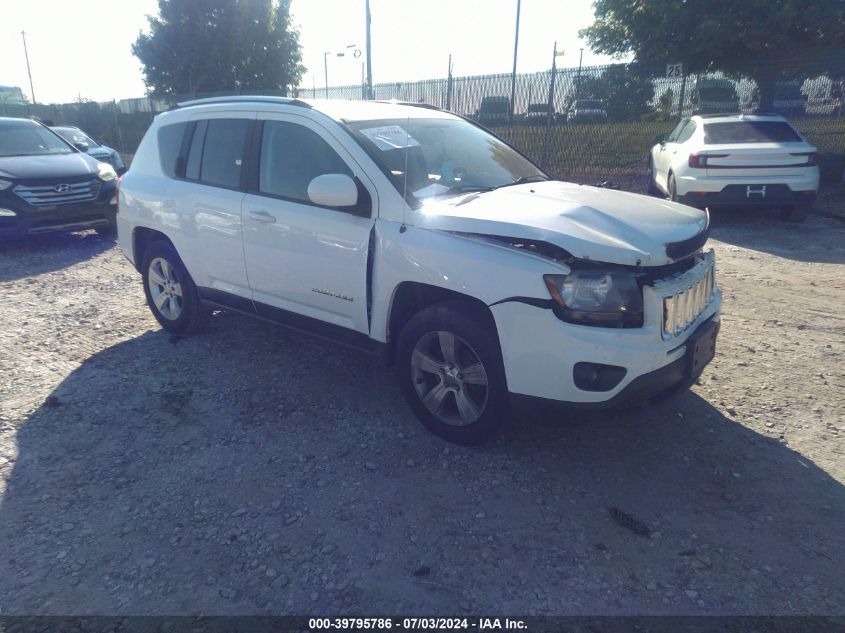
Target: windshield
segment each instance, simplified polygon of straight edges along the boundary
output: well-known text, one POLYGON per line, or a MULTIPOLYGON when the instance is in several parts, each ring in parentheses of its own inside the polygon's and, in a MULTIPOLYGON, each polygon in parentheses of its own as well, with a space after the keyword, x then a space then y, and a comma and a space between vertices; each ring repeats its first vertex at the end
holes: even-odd
POLYGON ((56 127, 51 129, 56 132, 66 140, 71 143, 86 143, 91 148, 98 147, 98 143, 97 143, 83 132, 80 130, 73 128, 56 127))
POLYGON ((463 120, 447 118, 439 119, 412 119, 405 118, 353 122, 348 124, 353 135, 402 194, 406 192, 409 203, 417 206, 427 199, 449 197, 472 191, 482 191, 526 181, 547 179, 541 170, 505 143, 482 129, 463 120))
POLYGON ((736 122, 708 123, 704 124, 704 144, 755 143, 784 142, 802 142, 801 138, 788 123, 779 121, 734 121, 736 122))
POLYGON ((19 123, 5 123, 0 126, 0 156, 14 156, 60 154, 67 154, 75 151, 58 136, 40 125, 25 121, 19 123))

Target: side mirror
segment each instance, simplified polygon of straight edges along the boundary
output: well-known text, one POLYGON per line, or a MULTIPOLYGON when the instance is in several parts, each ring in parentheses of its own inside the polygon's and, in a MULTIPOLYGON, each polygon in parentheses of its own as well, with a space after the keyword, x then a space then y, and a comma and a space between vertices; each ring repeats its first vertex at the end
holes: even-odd
POLYGON ((312 203, 323 206, 336 207, 354 207, 358 202, 358 189, 354 180, 346 174, 324 174, 313 179, 308 186, 307 191, 309 199, 312 203))
POLYGON ((664 145, 666 142, 667 136, 664 134, 659 134, 654 137, 654 144, 664 145))
POLYGON ((84 153, 86 153, 89 151, 89 147, 88 143, 82 142, 75 142, 73 144, 75 148, 84 153))

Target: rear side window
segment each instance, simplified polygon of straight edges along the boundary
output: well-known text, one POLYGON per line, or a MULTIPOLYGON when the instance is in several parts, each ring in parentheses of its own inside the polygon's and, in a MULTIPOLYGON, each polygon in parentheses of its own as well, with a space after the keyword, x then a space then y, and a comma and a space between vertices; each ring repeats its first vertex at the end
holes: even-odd
POLYGON ((300 125, 278 121, 266 121, 264 125, 261 145, 259 179, 259 191, 294 201, 311 204, 307 194, 308 185, 315 177, 326 174, 345 174, 352 178, 353 174, 341 157, 315 132, 300 125))
POLYGON ((694 133, 696 129, 696 124, 694 121, 690 121, 683 129, 679 135, 676 142, 679 143, 683 143, 689 139, 694 133))
POLYGON ((239 188, 241 183, 241 175, 250 120, 242 119, 213 119, 208 121, 200 169, 200 181, 212 185, 230 188, 239 188))
POLYGON ((784 142, 802 142, 801 138, 788 123, 781 121, 733 121, 718 123, 708 123, 704 125, 704 144, 757 143, 784 142))
POLYGON ((158 145, 162 170, 165 175, 172 178, 180 175, 182 159, 181 154, 182 145, 185 133, 188 127, 188 123, 179 123, 161 127, 158 131, 158 145))

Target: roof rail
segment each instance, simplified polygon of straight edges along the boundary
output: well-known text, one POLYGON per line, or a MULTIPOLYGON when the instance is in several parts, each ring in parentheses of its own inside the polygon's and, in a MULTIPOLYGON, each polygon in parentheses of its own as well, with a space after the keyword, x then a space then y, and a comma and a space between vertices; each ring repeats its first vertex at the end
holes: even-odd
POLYGON ((375 100, 375 102, 406 106, 417 107, 432 110, 443 111, 443 109, 437 106, 430 104, 422 102, 417 102, 401 101, 393 99, 395 100, 375 100))
POLYGON ((171 109, 207 105, 233 103, 271 103, 292 105, 310 108, 311 106, 302 100, 295 98, 275 96, 259 95, 250 96, 248 95, 239 95, 235 96, 226 96, 205 98, 179 102, 171 109))

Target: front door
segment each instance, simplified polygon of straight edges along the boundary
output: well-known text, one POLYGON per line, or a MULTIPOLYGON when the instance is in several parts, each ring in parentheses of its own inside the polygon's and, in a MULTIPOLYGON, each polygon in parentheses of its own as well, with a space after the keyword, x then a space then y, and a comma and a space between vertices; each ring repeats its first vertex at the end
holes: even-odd
POLYGON ((338 141, 318 123, 293 115, 266 115, 266 119, 259 122, 261 139, 256 182, 243 203, 244 251, 253 300, 259 314, 275 319, 288 315, 308 317, 362 333, 369 333, 367 310, 367 265, 370 234, 374 224, 377 206, 375 191, 360 167, 338 141), (369 217, 361 217, 346 210, 316 205, 309 200, 307 192, 309 182, 319 175, 340 172, 361 181, 359 198, 369 198, 372 202, 369 217))

